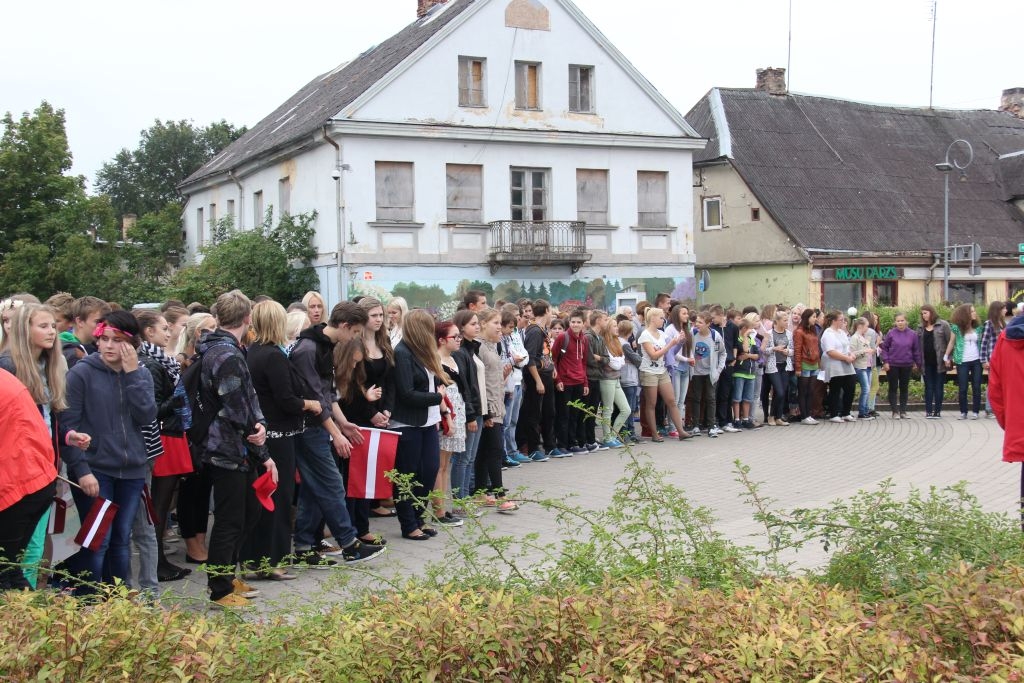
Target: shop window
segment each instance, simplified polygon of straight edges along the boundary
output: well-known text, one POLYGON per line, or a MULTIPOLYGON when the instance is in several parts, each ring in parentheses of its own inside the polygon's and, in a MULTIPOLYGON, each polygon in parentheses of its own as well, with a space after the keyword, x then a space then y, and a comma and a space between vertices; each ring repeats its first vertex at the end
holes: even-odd
POLYGON ((982 282, 949 282, 949 302, 959 304, 963 303, 984 304, 985 290, 985 284, 982 282))
POLYGON ((898 283, 894 281, 875 281, 873 289, 874 291, 873 295, 874 305, 879 306, 893 306, 897 305, 898 297, 898 283))
POLYGON ((849 307, 853 306, 859 309, 864 301, 864 282, 824 282, 822 291, 823 299, 823 310, 829 311, 834 310, 846 311, 849 307))

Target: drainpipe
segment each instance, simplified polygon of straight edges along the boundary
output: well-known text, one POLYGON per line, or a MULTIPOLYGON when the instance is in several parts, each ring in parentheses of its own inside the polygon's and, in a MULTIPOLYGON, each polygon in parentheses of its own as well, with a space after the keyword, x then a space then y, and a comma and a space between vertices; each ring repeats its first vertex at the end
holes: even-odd
POLYGON ((340 301, 348 300, 348 279, 345 264, 345 251, 344 218, 345 209, 343 199, 343 169, 341 146, 331 138, 328 132, 328 126, 324 125, 322 131, 324 140, 335 148, 335 166, 332 173, 336 186, 336 221, 337 243, 336 261, 340 282, 340 301))
POLYGON ((941 257, 937 254, 933 254, 933 262, 929 268, 929 276, 925 283, 925 303, 929 303, 929 293, 930 285, 934 279, 934 271, 942 262, 941 257))
POLYGON ((244 228, 244 216, 245 210, 244 191, 244 187, 232 170, 228 170, 228 177, 238 186, 239 196, 236 228, 240 230, 244 228))

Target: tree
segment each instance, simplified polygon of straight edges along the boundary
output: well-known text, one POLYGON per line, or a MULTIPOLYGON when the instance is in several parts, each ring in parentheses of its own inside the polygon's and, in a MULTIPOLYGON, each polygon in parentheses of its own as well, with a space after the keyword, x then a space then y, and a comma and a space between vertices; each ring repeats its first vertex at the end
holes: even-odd
POLYGON ((225 147, 246 132, 246 127, 237 128, 223 120, 198 129, 191 121, 163 122, 158 119, 149 129, 141 131, 139 143, 135 150, 122 149, 111 162, 105 163, 97 175, 96 187, 102 193, 109 195, 118 215, 132 213, 139 215, 161 210, 166 205, 180 200, 177 186, 225 147))
POLYGON ((548 292, 546 284, 542 282, 537 291, 537 295, 535 298, 543 299, 549 301, 550 301, 550 296, 548 292))
POLYGON ((84 177, 65 175, 71 168, 72 158, 66 134, 64 112, 43 101, 32 114, 25 112, 17 122, 8 111, 3 118, 4 132, 0 142, 0 255, 8 252, 17 240, 26 239, 47 244, 52 236, 39 233, 41 224, 71 202, 84 197, 84 177))
POLYGON ((316 252, 312 242, 316 212, 282 217, 276 227, 271 228, 270 210, 265 221, 253 231, 234 231, 231 217, 226 217, 217 222, 212 231, 212 243, 199 250, 203 257, 200 263, 182 268, 174 274, 165 292, 166 296, 188 301, 211 301, 224 292, 237 288, 251 296, 264 294, 283 302, 297 301, 305 292, 319 288, 319 279, 311 264, 316 252))

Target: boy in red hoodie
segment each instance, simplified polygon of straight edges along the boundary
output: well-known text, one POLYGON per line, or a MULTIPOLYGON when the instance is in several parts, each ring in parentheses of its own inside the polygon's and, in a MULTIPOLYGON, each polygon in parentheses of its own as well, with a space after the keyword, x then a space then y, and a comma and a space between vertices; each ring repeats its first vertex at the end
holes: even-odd
POLYGON ((581 400, 589 395, 589 388, 586 369, 586 361, 589 351, 589 345, 583 333, 585 313, 582 309, 576 309, 570 315, 568 329, 557 336, 551 349, 551 353, 556 373, 557 407, 557 433, 558 447, 572 454, 589 452, 583 442, 584 436, 584 412, 568 404, 574 401, 581 400))

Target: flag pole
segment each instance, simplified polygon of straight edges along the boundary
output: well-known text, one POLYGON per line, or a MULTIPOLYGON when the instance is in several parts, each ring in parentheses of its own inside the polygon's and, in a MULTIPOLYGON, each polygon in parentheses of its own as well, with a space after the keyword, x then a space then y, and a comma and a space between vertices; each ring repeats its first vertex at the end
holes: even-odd
POLYGON ((60 475, 57 475, 57 479, 59 479, 67 483, 72 486, 84 491, 84 490, 79 484, 72 481, 60 475))

